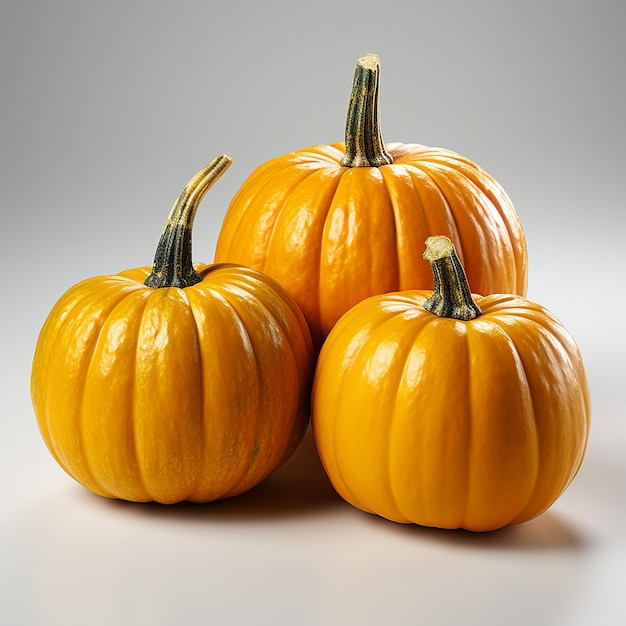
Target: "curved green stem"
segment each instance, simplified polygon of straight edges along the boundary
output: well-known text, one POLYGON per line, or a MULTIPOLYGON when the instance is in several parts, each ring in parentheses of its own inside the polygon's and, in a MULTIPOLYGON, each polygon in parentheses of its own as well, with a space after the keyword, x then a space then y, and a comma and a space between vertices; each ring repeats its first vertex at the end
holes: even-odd
POLYGON ((352 92, 346 121, 345 138, 346 153, 342 161, 342 165, 348 167, 377 167, 392 163, 393 159, 386 151, 381 132, 379 107, 379 86, 380 64, 378 56, 374 54, 369 54, 358 60, 355 71, 352 92))
POLYGON ((448 237, 441 235, 429 237, 426 241, 426 248, 423 257, 430 262, 434 278, 434 291, 432 295, 423 305, 425 309, 441 317, 467 321, 478 317, 482 312, 478 305, 474 302, 465 272, 456 252, 454 245, 448 237))
POLYGON ((192 233, 193 223, 198 206, 208 190, 232 163, 231 158, 222 154, 194 176, 186 185, 169 213, 156 250, 152 271, 143 284, 153 288, 172 287, 184 288, 200 282, 201 278, 192 265, 192 233))

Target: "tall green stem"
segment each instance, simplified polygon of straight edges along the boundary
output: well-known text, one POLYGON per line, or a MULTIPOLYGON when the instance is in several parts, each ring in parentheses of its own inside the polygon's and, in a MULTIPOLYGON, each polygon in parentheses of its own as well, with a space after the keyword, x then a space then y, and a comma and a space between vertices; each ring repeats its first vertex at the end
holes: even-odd
POLYGON ((426 249, 423 257, 430 262, 434 278, 434 291, 432 295, 423 305, 425 309, 441 317, 468 321, 477 317, 482 313, 478 305, 474 302, 465 272, 456 252, 454 245, 448 237, 441 235, 429 237, 426 241, 426 249))
POLYGON ((380 62, 378 56, 374 54, 369 54, 358 60, 355 71, 352 92, 346 121, 345 138, 346 153, 342 161, 342 165, 348 167, 377 167, 392 163, 393 159, 386 151, 381 132, 379 107, 379 88, 380 62))
POLYGON ((233 161, 226 155, 221 155, 215 159, 189 181, 174 204, 168 216, 157 247, 151 273, 145 281, 145 285, 155 288, 170 287, 188 287, 201 281, 201 276, 193 269, 192 256, 192 234, 193 222, 199 205, 208 190, 227 169, 233 161))

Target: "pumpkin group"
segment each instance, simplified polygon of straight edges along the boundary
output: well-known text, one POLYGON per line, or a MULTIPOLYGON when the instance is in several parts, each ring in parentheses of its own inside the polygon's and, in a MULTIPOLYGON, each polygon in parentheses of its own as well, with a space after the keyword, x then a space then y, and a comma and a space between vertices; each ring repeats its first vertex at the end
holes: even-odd
POLYGON ((308 425, 313 351, 309 332, 303 315, 286 291, 272 279, 251 269, 229 264, 191 264, 191 230, 197 206, 204 194, 230 163, 229 157, 220 156, 190 181, 171 210, 156 253, 154 265, 85 280, 68 290, 53 308, 42 329, 36 346, 31 379, 32 398, 40 430, 52 455, 68 474, 97 495, 133 501, 156 501, 168 504, 184 500, 206 502, 239 494, 256 485, 292 455, 308 425))
POLYGON ((318 348, 341 315, 365 297, 392 291, 433 288, 429 265, 417 253, 428 235, 442 233, 453 239, 474 289, 481 293, 510 293, 525 295, 527 286, 527 249, 521 223, 509 196, 495 179, 470 159, 450 150, 409 143, 383 143, 379 117, 379 58, 372 54, 358 60, 346 123, 345 143, 312 146, 270 160, 253 171, 230 202, 217 242, 215 261, 241 263, 266 273, 278 280, 297 301, 307 320, 315 343, 318 348))
POLYGON ((33 406, 44 441, 60 466, 83 486, 102 496, 133 501, 207 502, 240 494, 255 486, 289 458, 305 435, 311 411, 315 444, 326 473, 338 493, 353 506, 396 522, 483 532, 530 520, 551 506, 578 473, 586 449, 590 420, 590 400, 583 360, 575 342, 557 318, 541 305, 527 300, 527 248, 521 223, 509 196, 494 178, 471 160, 450 150, 409 143, 384 143, 379 121, 379 57, 369 54, 357 62, 343 143, 312 146, 268 161, 253 172, 232 199, 220 229, 213 265, 192 263, 192 226, 199 202, 231 163, 223 154, 191 179, 170 211, 152 265, 88 279, 69 289, 51 310, 36 344, 31 380, 33 406))
POLYGON ((433 267, 435 291, 410 291, 374 296, 358 304, 340 319, 321 350, 314 380, 312 421, 316 443, 324 467, 337 492, 355 507, 397 522, 484 531, 532 519, 550 506, 570 483, 582 463, 589 430, 590 406, 585 370, 577 345, 559 321, 543 306, 516 295, 472 296, 454 246, 446 236, 428 239, 426 256, 433 267))

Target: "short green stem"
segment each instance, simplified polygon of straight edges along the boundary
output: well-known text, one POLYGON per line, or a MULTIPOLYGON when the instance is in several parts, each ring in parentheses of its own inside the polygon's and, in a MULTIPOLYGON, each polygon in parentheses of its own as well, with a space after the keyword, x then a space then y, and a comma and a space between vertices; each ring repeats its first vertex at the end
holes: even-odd
POLYGON ((208 190, 232 163, 230 157, 221 154, 189 181, 172 207, 161 235, 157 248, 151 273, 145 281, 145 285, 153 288, 174 287, 184 288, 200 282, 201 278, 194 268, 192 261, 192 228, 198 206, 208 190))
POLYGON ((369 54, 358 60, 355 71, 352 92, 346 121, 345 138, 346 152, 341 165, 348 167, 377 167, 392 163, 393 159, 386 151, 381 132, 379 105, 379 88, 380 62, 378 56, 374 54, 369 54))
POLYGON ((432 295, 423 305, 425 309, 441 317, 467 321, 476 318, 482 313, 478 305, 474 302, 465 272, 451 240, 443 235, 429 237, 426 241, 426 249, 423 257, 430 262, 434 278, 434 291, 432 295))

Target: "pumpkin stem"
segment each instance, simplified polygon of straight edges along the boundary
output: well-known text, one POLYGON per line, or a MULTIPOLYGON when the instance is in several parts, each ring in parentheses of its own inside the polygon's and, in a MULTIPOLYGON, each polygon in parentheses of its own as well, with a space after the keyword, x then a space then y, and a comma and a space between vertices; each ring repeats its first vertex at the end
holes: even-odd
POLYGON ((450 239, 443 235, 429 237, 426 241, 426 248, 423 257, 430 262, 434 278, 434 291, 432 295, 423 305, 425 309, 441 317, 467 321, 478 317, 482 312, 478 305, 474 302, 465 272, 456 252, 454 245, 450 239))
POLYGON ((202 280, 192 265, 192 231, 194 218, 199 204, 208 190, 232 163, 231 158, 222 154, 194 176, 186 185, 170 211, 157 247, 152 268, 152 272, 144 282, 145 285, 153 288, 174 287, 184 288, 195 284, 202 280))
POLYGON ((379 57, 374 54, 368 54, 357 61, 346 122, 345 137, 346 152, 341 165, 348 167, 377 167, 392 163, 393 159, 385 149, 380 124, 379 99, 379 86, 380 64, 379 57))

